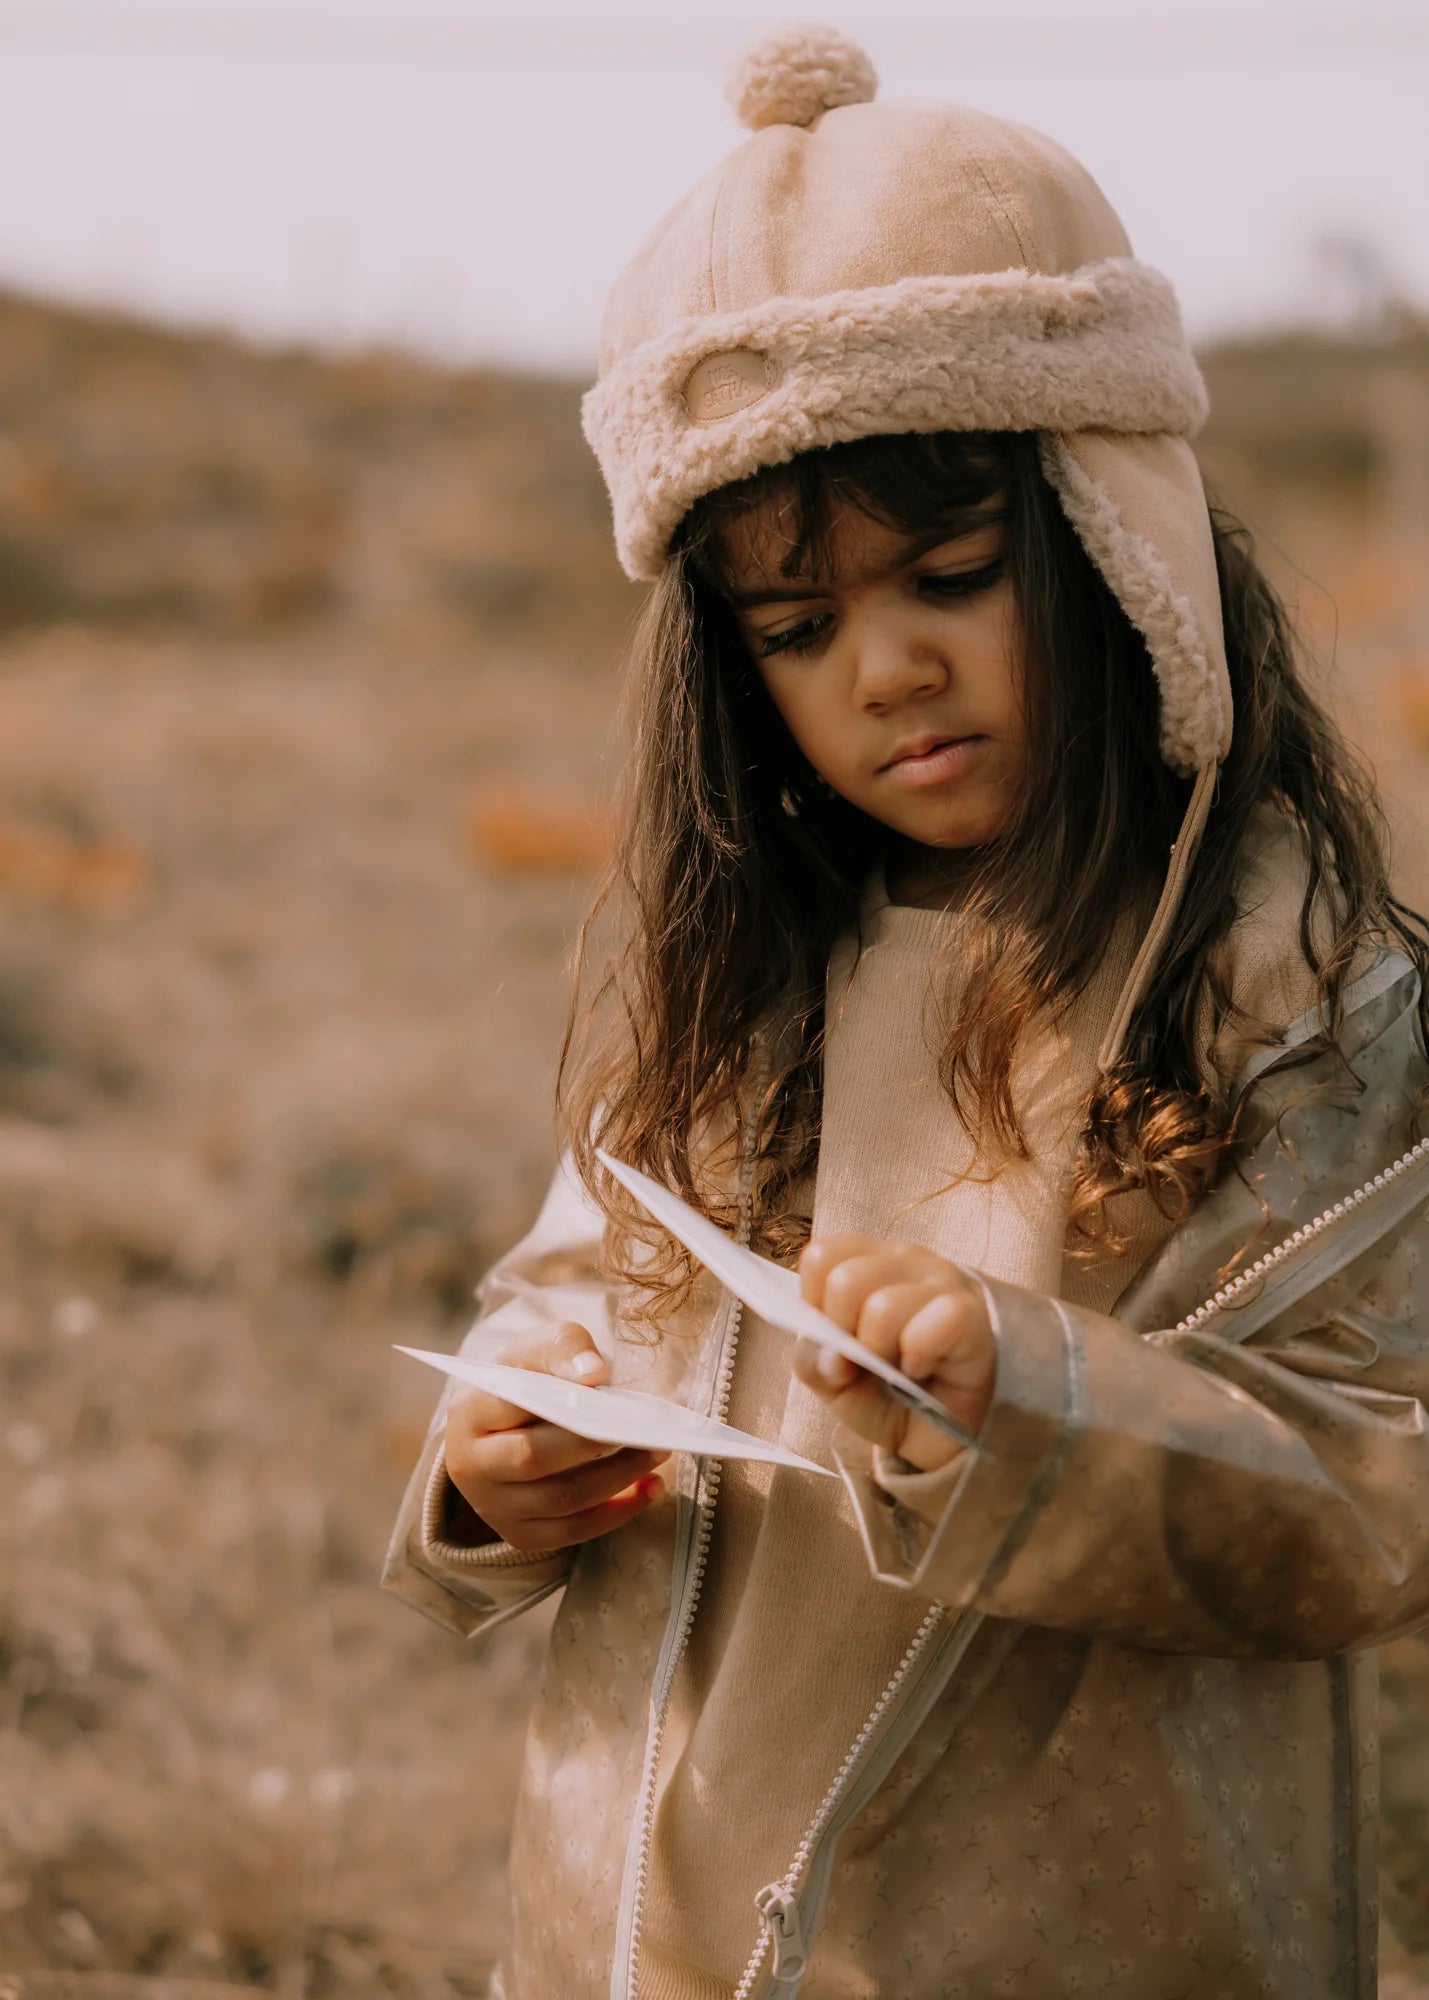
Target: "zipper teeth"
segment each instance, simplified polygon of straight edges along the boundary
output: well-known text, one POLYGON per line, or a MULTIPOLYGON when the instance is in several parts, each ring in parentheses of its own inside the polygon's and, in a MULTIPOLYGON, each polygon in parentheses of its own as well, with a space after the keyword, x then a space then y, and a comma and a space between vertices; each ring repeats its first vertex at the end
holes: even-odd
MULTIPOLYGON (((930 1607, 904 1654, 853 1741, 800 1841, 792 1863, 777 1887, 791 1897, 868 1744, 946 1616, 946 1606, 939 1601, 930 1607)), ((734 1993, 734 2000, 749 2000, 769 1945, 769 1930, 763 1930, 734 1993)))
POLYGON ((1353 1210, 1357 1209, 1423 1160, 1429 1159, 1429 1136, 1425 1137, 1400 1158, 1292 1233, 1176 1325, 1175 1332, 1183 1333, 1197 1330, 1217 1314, 1233 1305, 1243 1294, 1353 1210))
MULTIPOLYGON (((692 1558, 692 1582, 670 1666, 666 1690, 652 1728, 647 1783, 639 1805, 642 1818, 632 1908, 628 1995, 630 2000, 636 1997, 641 1934, 653 1843, 653 1798, 675 1678, 691 1633, 703 1585, 713 1527, 713 1512, 721 1484, 722 1461, 708 1461, 705 1478, 705 1498, 702 1504, 692 1558)), ((742 1305, 736 1301, 729 1353, 731 1360, 742 1322, 742 1305)), ((723 1383, 717 1400, 720 1422, 724 1420, 728 1400, 727 1385, 723 1383)))
MULTIPOLYGON (((714 1512, 722 1480, 723 1462, 714 1458, 705 1463, 705 1497, 699 1509, 692 1560, 692 1581, 673 1652, 662 1702, 653 1720, 647 1764, 648 1778, 637 1807, 641 1827, 632 1902, 627 2000, 636 2000, 640 1948, 653 1842, 653 1799, 675 1680, 692 1630, 701 1595, 713 1530, 714 1512)), ((734 1299, 730 1332, 713 1401, 719 1422, 727 1421, 735 1356, 743 1320, 743 1302, 734 1299)), ((745 1153, 745 1171, 741 1190, 740 1243, 747 1245, 752 1237, 753 1203, 752 1132, 745 1153)))

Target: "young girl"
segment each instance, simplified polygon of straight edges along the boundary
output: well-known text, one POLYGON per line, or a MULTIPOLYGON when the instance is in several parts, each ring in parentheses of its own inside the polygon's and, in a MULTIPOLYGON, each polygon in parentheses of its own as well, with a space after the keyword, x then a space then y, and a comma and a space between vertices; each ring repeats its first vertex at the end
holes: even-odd
POLYGON ((1210 514, 1189 443, 1205 398, 1167 282, 1135 260, 1106 199, 1073 159, 1031 130, 930 100, 878 104, 868 59, 829 29, 766 36, 737 69, 733 97, 754 135, 665 219, 614 288, 585 426, 609 481, 622 560, 652 587, 633 662, 633 751, 615 874, 626 931, 595 994, 578 1000, 563 1075, 567 1152, 534 1230, 488 1277, 468 1350, 583 1380, 652 1388, 789 1446, 843 1476, 608 1449, 470 1390, 444 1398, 393 1539, 388 1582, 449 1627, 474 1636, 563 1588, 534 1712, 514 1844, 506 2000, 1134 1996, 1369 1996, 1376 1990, 1374 1644, 1429 1614, 1428 1197, 1423 930, 1388 889, 1377 812, 1340 739, 1299 678, 1282 614, 1239 531, 1210 514), (766 1254, 797 1262, 805 1297, 932 1389, 981 1447, 960 1452, 859 1369, 821 1366, 731 1299, 633 1206, 596 1160, 597 1145, 651 1173, 766 1254))

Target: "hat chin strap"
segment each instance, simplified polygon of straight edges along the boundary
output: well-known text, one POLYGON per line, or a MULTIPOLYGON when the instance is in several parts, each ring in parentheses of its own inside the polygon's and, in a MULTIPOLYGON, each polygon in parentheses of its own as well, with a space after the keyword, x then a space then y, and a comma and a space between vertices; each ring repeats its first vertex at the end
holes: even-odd
POLYGON ((1177 839, 1173 842, 1167 874, 1155 912, 1120 995, 1098 1056, 1098 1069, 1104 1074, 1114 1069, 1121 1058, 1125 1037, 1134 1013, 1150 985, 1179 910, 1188 877, 1198 851, 1210 811, 1219 774, 1219 764, 1210 761, 1199 769, 1177 839))

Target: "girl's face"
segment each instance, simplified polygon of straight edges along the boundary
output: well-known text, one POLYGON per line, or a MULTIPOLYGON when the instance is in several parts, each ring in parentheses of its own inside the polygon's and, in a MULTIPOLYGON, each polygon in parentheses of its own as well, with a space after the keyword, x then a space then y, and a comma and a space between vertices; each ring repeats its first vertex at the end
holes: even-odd
POLYGON ((816 772, 847 801, 920 848, 975 848, 1007 829, 1022 793, 1029 758, 1024 702, 1025 646, 1007 563, 1007 530, 1001 500, 995 497, 956 527, 917 537, 886 527, 847 502, 836 502, 830 520, 829 573, 785 577, 777 565, 791 538, 786 499, 770 499, 725 528, 722 571, 744 642, 794 740, 816 772))

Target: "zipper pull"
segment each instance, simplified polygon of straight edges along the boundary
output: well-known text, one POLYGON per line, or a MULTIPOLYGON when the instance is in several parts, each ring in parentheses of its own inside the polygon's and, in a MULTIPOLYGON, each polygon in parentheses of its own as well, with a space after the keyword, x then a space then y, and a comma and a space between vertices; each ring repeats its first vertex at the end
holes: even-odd
POLYGON ((772 1975, 776 1983, 801 1977, 807 1967, 808 1957, 796 1898, 780 1883, 773 1883, 760 1890, 755 1897, 756 1906, 769 1931, 773 1952, 772 1975))

